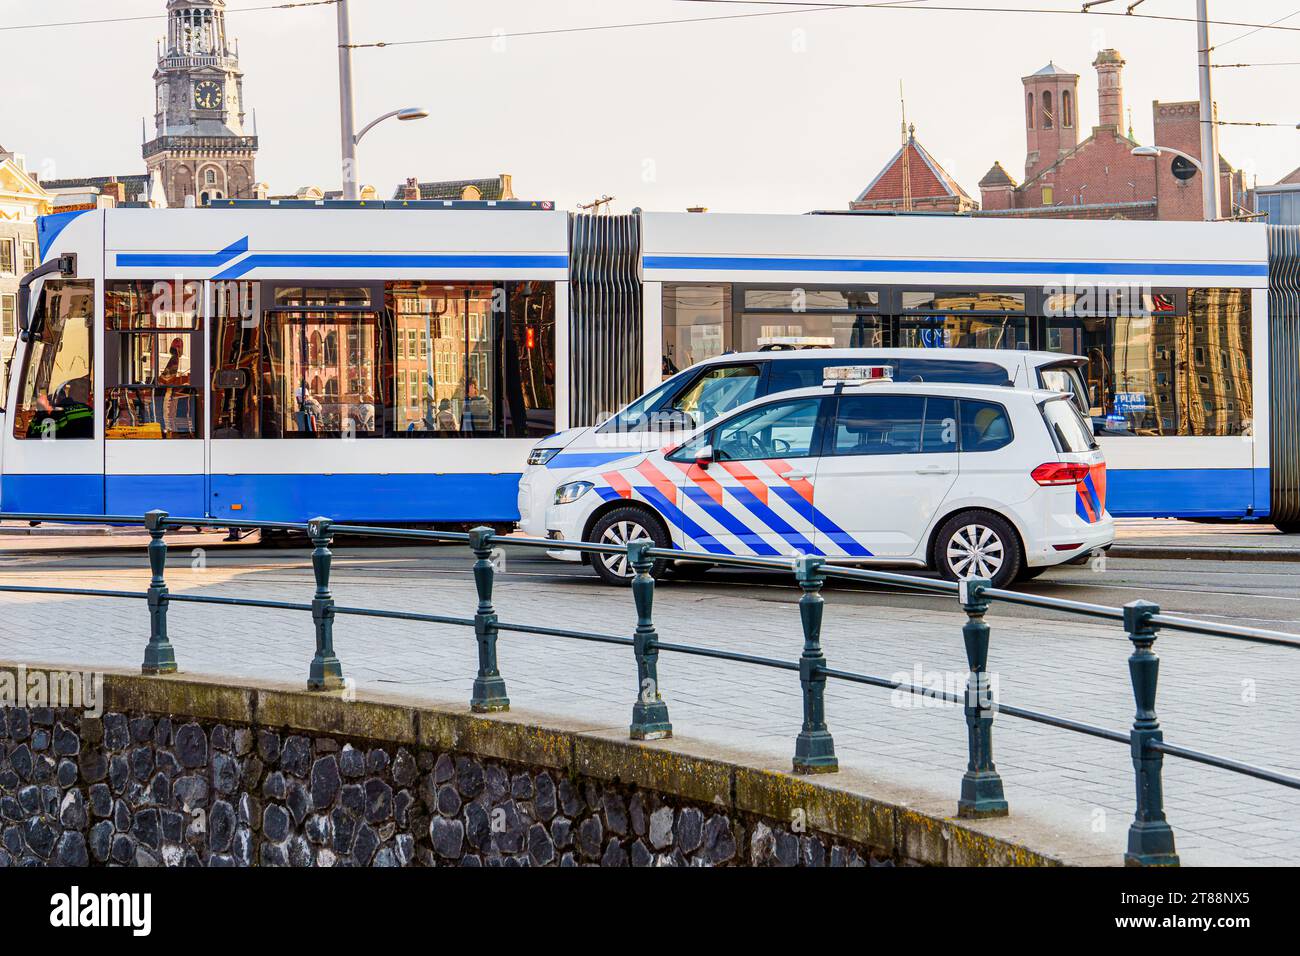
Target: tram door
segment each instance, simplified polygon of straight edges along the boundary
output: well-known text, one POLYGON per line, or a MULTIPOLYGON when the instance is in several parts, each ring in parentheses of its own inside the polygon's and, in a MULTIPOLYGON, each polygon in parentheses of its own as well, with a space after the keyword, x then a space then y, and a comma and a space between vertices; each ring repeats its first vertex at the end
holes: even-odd
POLYGON ((178 517, 202 517, 205 513, 204 385, 206 364, 203 329, 202 282, 180 280, 106 281, 104 303, 104 505, 107 514, 139 515, 158 508, 178 517))

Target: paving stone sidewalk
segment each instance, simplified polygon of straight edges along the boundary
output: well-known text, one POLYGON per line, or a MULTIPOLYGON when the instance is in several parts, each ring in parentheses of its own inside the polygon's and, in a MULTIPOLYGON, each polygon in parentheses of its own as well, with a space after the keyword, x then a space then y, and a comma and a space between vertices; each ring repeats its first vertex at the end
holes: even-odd
MULTIPOLYGON (((1293 690, 1300 679, 1300 652, 1167 632, 1156 643, 1162 662, 1158 711, 1169 741, 1300 776, 1300 710, 1293 690)), ((1135 798, 1128 747, 1002 715, 996 720, 994 753, 1013 813, 1027 815, 1119 862, 1135 798)), ((1126 731, 1134 710, 1126 663, 1131 648, 1120 627, 1062 619, 1001 619, 993 608, 990 664, 1002 701, 1126 731)), ((955 804, 966 761, 966 731, 960 708, 922 704, 917 697, 831 681, 826 710, 842 767, 864 771, 894 791, 955 804)), ((1167 757, 1164 776, 1167 810, 1185 864, 1300 864, 1300 792, 1167 757)), ((802 718, 798 675, 785 671, 664 653, 659 676, 677 736, 707 740, 787 765, 802 718)), ((636 689, 634 662, 629 648, 504 632, 498 655, 513 705, 559 718, 626 727, 636 689)), ((0 593, 0 660, 56 663, 82 667, 137 667, 148 635, 144 602, 0 593)), ((335 625, 336 650, 358 688, 402 692, 438 704, 466 707, 477 661, 470 629, 340 616, 335 625)), ((960 613, 839 605, 828 590, 823 640, 831 667, 884 676, 946 680, 959 691, 965 679, 960 613)), ((173 603, 169 630, 184 672, 305 682, 313 644, 308 614, 173 603)), ((802 643, 795 589, 772 587, 701 591, 664 586, 656 596, 655 618, 662 639, 796 660, 802 643)), ((585 581, 558 583, 542 574, 499 574, 495 601, 502 621, 630 634, 635 620, 630 594, 585 581)), ((352 567, 335 571, 337 603, 470 616, 475 602, 467 572, 373 573, 352 567)), ((309 602, 312 589, 308 568, 211 568, 193 572, 180 559, 168 573, 172 591, 309 602)), ((0 583, 144 589, 146 571, 45 572, 38 583, 5 571, 0 583)))

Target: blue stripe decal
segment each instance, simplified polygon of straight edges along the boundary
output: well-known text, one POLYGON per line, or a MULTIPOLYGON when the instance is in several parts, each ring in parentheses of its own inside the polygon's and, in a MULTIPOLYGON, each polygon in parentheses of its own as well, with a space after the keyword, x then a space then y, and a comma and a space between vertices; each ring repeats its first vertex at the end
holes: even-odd
POLYGON ((822 551, 816 547, 747 489, 742 486, 724 485, 725 490, 730 493, 743 505, 773 531, 779 535, 788 543, 807 554, 824 555, 822 551))
POLYGON ((890 273, 899 272, 949 274, 1026 274, 1120 276, 1220 276, 1268 278, 1268 264, 1220 263, 1146 263, 973 261, 941 260, 835 259, 804 258, 695 256, 644 256, 643 269, 675 269, 729 271, 780 271, 890 273))
POLYGON ((606 487, 595 487, 596 493, 606 502, 612 501, 622 497, 619 493, 612 488, 606 487))
POLYGON ((89 210, 83 209, 37 217, 36 221, 38 245, 38 254, 42 263, 46 256, 54 242, 64 229, 76 218, 89 210))
POLYGON ((779 556, 780 552, 765 541, 760 534, 753 531, 707 494, 703 489, 696 487, 684 487, 684 491, 688 498, 715 520, 721 524, 743 544, 760 556, 779 556))
POLYGON ((1091 473, 1085 476, 1082 484, 1084 489, 1088 495, 1088 503, 1092 508, 1097 521, 1101 520, 1103 512, 1098 494, 1091 473))
POLYGON ((794 488, 786 486, 777 486, 772 489, 781 499, 803 516, 812 522, 817 531, 823 534, 831 541, 851 556, 864 557, 871 557, 872 553, 836 524, 822 512, 810 505, 794 488))
POLYGON ((147 253, 117 253, 116 258, 117 267, 138 268, 214 268, 222 266, 248 251, 249 241, 246 235, 219 252, 211 254, 193 254, 175 253, 169 254, 147 253))
POLYGON ((707 552, 730 555, 734 553, 670 502, 653 486, 634 486, 634 490, 654 506, 665 519, 678 527, 688 536, 699 543, 707 552))
POLYGON ((545 466, 549 469, 558 468, 587 468, 600 466, 615 461, 645 454, 641 451, 625 451, 616 453, 600 452, 575 452, 569 453, 561 452, 548 461, 545 466))
POLYGON ((220 280, 239 278, 258 268, 349 269, 551 269, 558 270, 568 269, 568 255, 513 255, 353 254, 254 254, 236 263, 212 278, 220 280))
POLYGON ((1092 523, 1092 520, 1088 515, 1085 509, 1081 492, 1076 487, 1076 498, 1075 503, 1076 511, 1076 515, 1085 522, 1092 523))

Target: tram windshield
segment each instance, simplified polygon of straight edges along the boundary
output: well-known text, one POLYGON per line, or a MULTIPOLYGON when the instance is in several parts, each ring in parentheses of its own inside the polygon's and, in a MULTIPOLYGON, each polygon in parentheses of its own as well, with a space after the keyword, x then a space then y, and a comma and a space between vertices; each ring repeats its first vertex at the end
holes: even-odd
POLYGON ((20 439, 90 439, 94 438, 93 383, 93 356, 94 282, 89 280, 50 280, 45 283, 38 308, 44 312, 43 334, 28 343, 19 384, 14 419, 14 436, 20 439))

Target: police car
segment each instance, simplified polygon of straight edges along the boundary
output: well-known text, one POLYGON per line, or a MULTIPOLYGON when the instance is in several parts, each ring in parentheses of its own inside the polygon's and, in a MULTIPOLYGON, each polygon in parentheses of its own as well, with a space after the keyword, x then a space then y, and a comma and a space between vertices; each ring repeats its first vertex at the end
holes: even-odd
MULTIPOLYGON (((751 352, 725 354, 700 362, 661 383, 597 426, 572 429, 544 438, 532 449, 518 489, 519 527, 526 534, 539 537, 545 535, 545 512, 553 500, 555 489, 583 470, 614 461, 629 454, 680 442, 682 436, 708 421, 754 399, 797 388, 819 386, 827 366, 887 365, 898 382, 962 383, 1050 389, 1070 393, 1086 415, 1090 402, 1080 369, 1087 366, 1086 358, 1058 353, 1021 350, 898 348, 809 348, 813 340, 805 337, 751 352)), ((557 559, 577 560, 572 552, 550 552, 557 559)))
MULTIPOLYGON (((823 384, 759 398, 702 426, 677 445, 634 452, 579 472, 557 488, 544 516, 548 537, 618 544, 649 538, 658 546, 722 555, 767 556, 822 555, 834 563, 930 568, 951 580, 982 576, 1002 587, 1112 544, 1115 526, 1106 509, 1106 465, 1089 425, 1067 393, 1041 389, 893 381, 889 366, 843 366, 826 368, 823 384)), ((632 574, 623 555, 587 556, 605 582, 628 583, 632 574)), ((659 561, 654 575, 670 570, 670 562, 659 561)))

